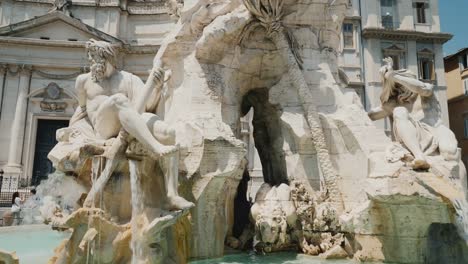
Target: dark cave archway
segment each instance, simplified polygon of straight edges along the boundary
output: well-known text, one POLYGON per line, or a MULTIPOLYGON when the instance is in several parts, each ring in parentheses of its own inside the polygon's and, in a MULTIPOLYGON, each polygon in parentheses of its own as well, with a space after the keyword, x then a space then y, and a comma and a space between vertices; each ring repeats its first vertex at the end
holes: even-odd
POLYGON ((280 185, 282 183, 288 183, 287 169, 286 165, 285 154, 283 150, 284 139, 282 134, 280 117, 281 111, 278 107, 269 102, 269 92, 267 88, 259 88, 250 91, 243 97, 241 107, 241 113, 244 117, 253 107, 254 114, 252 122, 253 128, 253 134, 255 145, 259 155, 262 167, 264 182, 274 186, 280 185))

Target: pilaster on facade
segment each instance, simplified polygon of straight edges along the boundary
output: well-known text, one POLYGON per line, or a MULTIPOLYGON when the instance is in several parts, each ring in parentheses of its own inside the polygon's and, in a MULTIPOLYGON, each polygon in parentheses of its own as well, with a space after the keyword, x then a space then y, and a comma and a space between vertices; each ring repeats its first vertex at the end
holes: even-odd
POLYGON ((28 96, 30 87, 30 83, 32 72, 32 66, 28 65, 18 65, 19 84, 19 88, 15 112, 10 134, 11 138, 9 148, 8 162, 4 170, 6 174, 16 175, 21 173, 21 161, 24 138, 24 128, 26 125, 26 120, 28 100, 28 96))

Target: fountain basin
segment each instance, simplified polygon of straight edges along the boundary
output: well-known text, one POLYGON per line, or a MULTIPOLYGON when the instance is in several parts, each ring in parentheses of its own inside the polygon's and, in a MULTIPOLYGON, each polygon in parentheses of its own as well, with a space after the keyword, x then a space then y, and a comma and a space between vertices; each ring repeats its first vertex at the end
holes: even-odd
POLYGON ((0 230, 0 249, 9 252, 16 251, 17 256, 19 257, 20 263, 25 263, 46 264, 51 257, 53 256, 55 248, 65 239, 69 238, 71 232, 60 232, 52 230, 50 226, 44 225, 23 225, 25 226, 1 227, 0 230))
MULTIPOLYGON (((250 253, 242 253, 226 255, 222 258, 214 259, 197 260, 189 262, 191 264, 242 264, 246 263, 253 264, 323 264, 340 264, 357 263, 354 261, 349 259, 343 260, 335 260, 331 259, 325 260, 321 258, 307 255, 288 252, 273 253, 265 255, 257 255, 252 252, 250 253)), ((372 263, 378 263, 377 261, 372 263)))

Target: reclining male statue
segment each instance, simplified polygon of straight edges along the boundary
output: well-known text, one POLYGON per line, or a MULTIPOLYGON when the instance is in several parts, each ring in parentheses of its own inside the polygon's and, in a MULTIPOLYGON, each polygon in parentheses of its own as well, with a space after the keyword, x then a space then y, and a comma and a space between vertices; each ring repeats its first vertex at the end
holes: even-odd
MULTIPOLYGON (((161 165, 169 168, 165 170, 164 176, 167 193, 167 209, 175 210, 186 209, 194 205, 178 195, 178 148, 175 144, 175 131, 156 115, 152 113, 156 109, 164 82, 165 71, 159 66, 155 66, 145 85, 138 76, 116 69, 116 50, 112 44, 102 41, 91 40, 86 43, 87 56, 91 63, 91 72, 78 76, 76 82, 76 89, 79 105, 70 122, 70 127, 58 133, 59 141, 79 142, 82 146, 78 152, 89 152, 93 154, 102 154, 102 150, 99 145, 114 145, 123 134, 133 137, 149 151, 151 156, 159 161, 161 165), (149 87, 151 96, 146 92, 149 87)), ((71 152, 67 158, 72 160, 77 159, 71 152)), ((90 193, 100 192, 93 187, 90 193)), ((54 163, 61 162, 56 158, 54 163)))
POLYGON ((368 113, 370 118, 374 120, 382 119, 386 117, 393 119, 393 132, 396 140, 409 150, 414 157, 412 164, 413 169, 429 169, 430 166, 427 160, 426 156, 436 153, 441 155, 447 160, 456 160, 458 157, 458 152, 457 141, 452 131, 442 123, 440 108, 439 104, 433 92, 433 85, 418 80, 414 74, 406 70, 393 70, 393 61, 390 57, 383 60, 387 63, 380 69, 383 85, 383 90, 380 98, 382 105, 373 109, 368 113))

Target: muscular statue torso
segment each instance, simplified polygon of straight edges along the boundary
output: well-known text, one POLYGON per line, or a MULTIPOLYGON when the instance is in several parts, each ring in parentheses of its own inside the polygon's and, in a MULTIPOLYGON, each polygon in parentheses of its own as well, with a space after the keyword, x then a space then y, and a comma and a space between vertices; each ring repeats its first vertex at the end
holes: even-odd
POLYGON ((93 81, 90 73, 80 75, 77 79, 76 88, 78 93, 79 101, 81 107, 86 107, 86 111, 90 121, 94 128, 97 136, 101 139, 108 139, 117 135, 120 130, 121 126, 120 122, 118 120, 118 112, 113 109, 115 105, 110 103, 113 97, 117 95, 121 95, 120 98, 126 97, 130 103, 136 96, 135 92, 142 89, 144 85, 142 81, 137 77, 130 73, 122 71, 118 71, 110 77, 98 82, 93 81))

